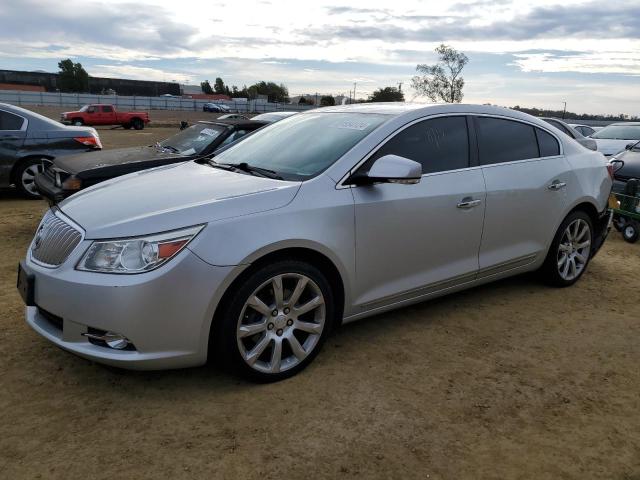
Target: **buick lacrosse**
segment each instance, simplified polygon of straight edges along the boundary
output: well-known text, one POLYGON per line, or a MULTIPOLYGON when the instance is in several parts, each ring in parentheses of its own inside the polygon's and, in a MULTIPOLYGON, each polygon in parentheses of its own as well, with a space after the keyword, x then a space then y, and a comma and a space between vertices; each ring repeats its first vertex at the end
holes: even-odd
POLYGON ((414 105, 398 103, 333 107, 310 111, 276 122, 211 159, 155 168, 107 181, 72 196, 46 213, 19 268, 18 287, 26 303, 26 321, 35 331, 62 348, 95 361, 126 368, 159 369, 200 365, 213 358, 258 381, 279 380, 299 372, 313 360, 332 329, 339 324, 520 273, 537 270, 547 282, 560 287, 573 285, 583 274, 608 233, 607 199, 613 183, 602 153, 590 151, 542 120, 509 109, 468 105, 414 105))

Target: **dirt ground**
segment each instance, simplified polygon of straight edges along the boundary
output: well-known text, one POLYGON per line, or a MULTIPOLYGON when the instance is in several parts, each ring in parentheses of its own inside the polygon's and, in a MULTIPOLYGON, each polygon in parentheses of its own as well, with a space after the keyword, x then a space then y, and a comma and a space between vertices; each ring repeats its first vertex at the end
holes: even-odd
MULTIPOLYGON (((23 201, 10 192, 0 195, 0 479, 93 479, 132 478, 284 479, 349 478, 428 479, 640 479, 640 244, 628 245, 614 231, 580 283, 568 289, 550 289, 525 275, 344 326, 329 339, 316 361, 303 373, 287 381, 269 385, 252 385, 210 367, 164 372, 129 372, 97 365, 64 352, 38 336, 23 321, 24 308, 15 287, 16 264, 25 252, 45 205, 42 201, 23 201)), ((102 135, 106 147, 156 140, 151 130, 140 132, 113 131, 102 135)))

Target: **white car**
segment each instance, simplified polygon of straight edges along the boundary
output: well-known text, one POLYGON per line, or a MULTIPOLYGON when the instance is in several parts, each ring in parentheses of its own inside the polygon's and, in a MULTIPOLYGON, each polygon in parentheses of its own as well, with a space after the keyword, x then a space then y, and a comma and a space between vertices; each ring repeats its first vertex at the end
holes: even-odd
POLYGON ((573 129, 578 132, 585 137, 589 137, 590 136, 597 131, 596 130, 596 129, 588 125, 580 124, 567 124, 573 129))
POLYGON ((591 135, 596 142, 598 151, 602 152, 607 158, 625 150, 627 146, 635 143, 640 140, 640 122, 626 122, 624 123, 617 123, 609 125, 591 135))
POLYGON ((334 326, 524 272, 538 271, 548 283, 565 288, 578 281, 607 236, 609 220, 607 205, 612 175, 601 153, 586 149, 548 123, 523 113, 495 107, 457 104, 417 105, 399 103, 329 107, 300 113, 268 125, 208 161, 185 162, 115 178, 75 194, 47 212, 20 267, 18 287, 27 305, 26 320, 35 331, 59 347, 96 361, 127 368, 156 369, 201 365, 211 357, 260 382, 279 380, 295 374, 311 362, 334 326))

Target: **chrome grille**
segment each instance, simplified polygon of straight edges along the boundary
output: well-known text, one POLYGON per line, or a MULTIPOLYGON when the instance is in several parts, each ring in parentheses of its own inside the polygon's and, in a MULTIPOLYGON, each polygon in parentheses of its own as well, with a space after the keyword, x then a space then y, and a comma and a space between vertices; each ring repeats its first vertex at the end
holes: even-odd
POLYGON ((37 231, 31 246, 31 254, 34 260, 48 266, 58 266, 64 262, 82 239, 82 233, 55 215, 52 211, 48 211, 45 215, 37 231))

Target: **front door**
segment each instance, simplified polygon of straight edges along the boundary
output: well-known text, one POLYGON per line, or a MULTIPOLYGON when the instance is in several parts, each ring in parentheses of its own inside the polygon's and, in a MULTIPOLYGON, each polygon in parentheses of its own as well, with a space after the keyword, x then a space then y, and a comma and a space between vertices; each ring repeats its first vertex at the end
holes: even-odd
POLYGON ((470 151, 466 116, 449 116, 420 121, 406 128, 387 141, 362 167, 366 171, 376 159, 387 154, 396 154, 422 163, 423 175, 421 182, 415 185, 381 184, 354 187, 356 240, 356 267, 357 283, 354 298, 357 305, 364 309, 374 308, 441 290, 473 280, 478 269, 478 256, 484 216, 485 188, 481 168, 470 168, 470 151))

